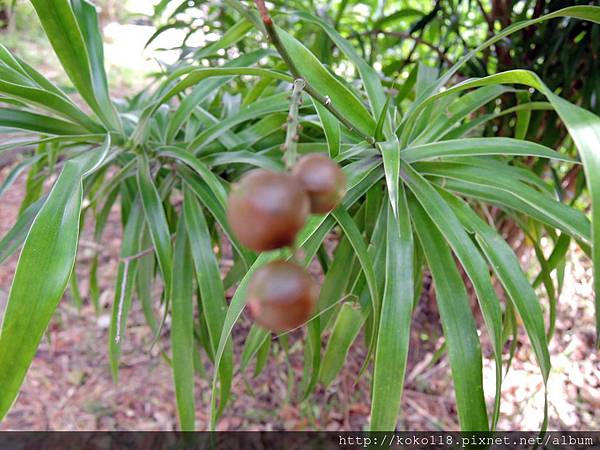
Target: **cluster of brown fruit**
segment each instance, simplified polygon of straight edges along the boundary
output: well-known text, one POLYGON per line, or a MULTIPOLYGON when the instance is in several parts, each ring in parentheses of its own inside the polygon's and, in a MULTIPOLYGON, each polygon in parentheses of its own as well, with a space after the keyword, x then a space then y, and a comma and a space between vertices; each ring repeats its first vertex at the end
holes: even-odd
MULTIPOLYGON (((233 187, 229 198, 228 219, 232 230, 242 244, 255 251, 267 251, 292 245, 310 213, 323 214, 332 210, 339 204, 346 191, 346 178, 340 167, 328 157, 320 154, 310 154, 300 158, 290 173, 256 169, 247 174, 233 187)), ((276 332, 280 332, 296 328, 307 321, 315 307, 318 295, 318 289, 309 274, 300 266, 292 262, 277 260, 257 269, 249 283, 247 302, 254 320, 262 326, 276 332)))

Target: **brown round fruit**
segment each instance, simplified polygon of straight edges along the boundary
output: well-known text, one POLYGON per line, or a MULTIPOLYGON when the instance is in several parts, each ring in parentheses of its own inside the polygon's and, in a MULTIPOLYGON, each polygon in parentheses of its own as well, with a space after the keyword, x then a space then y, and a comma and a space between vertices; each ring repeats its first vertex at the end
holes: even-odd
POLYGON ((317 214, 324 214, 334 209, 339 203, 345 194, 346 186, 346 176, 337 163, 326 156, 321 154, 309 154, 301 158, 293 169, 293 174, 300 182, 308 194, 311 205, 311 212, 317 214))
POLYGON ((256 323, 274 332, 283 332, 297 327, 309 320, 317 301, 318 289, 310 275, 301 267, 296 264, 281 260, 277 260, 257 269, 248 285, 247 298, 249 309, 256 323))
POLYGON ((242 244, 255 251, 268 251, 293 244, 298 231, 302 228, 309 213, 310 207, 310 202, 306 193, 298 181, 289 174, 257 169, 248 173, 233 187, 229 198, 228 213, 228 221, 234 233, 242 244))

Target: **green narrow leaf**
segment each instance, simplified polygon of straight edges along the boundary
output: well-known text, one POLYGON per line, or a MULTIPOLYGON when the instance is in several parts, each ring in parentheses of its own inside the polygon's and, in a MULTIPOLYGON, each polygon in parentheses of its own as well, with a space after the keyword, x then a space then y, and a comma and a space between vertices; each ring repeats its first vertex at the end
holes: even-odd
POLYGON ((110 327, 108 333, 108 356, 110 364, 111 374, 115 383, 119 382, 119 364, 121 357, 121 348, 126 335, 127 325, 135 283, 137 276, 138 260, 131 257, 136 255, 140 250, 140 238, 144 225, 144 216, 141 205, 138 200, 134 205, 127 219, 127 224, 123 233, 123 241, 121 245, 121 258, 117 272, 117 277, 115 281, 115 292, 112 309, 110 327))
POLYGON ((126 334, 127 320, 131 305, 134 285, 136 280, 139 261, 135 256, 141 251, 140 239, 144 231, 144 216, 141 202, 138 196, 126 220, 121 247, 121 260, 119 264, 115 286, 115 293, 109 331, 108 351, 112 377, 114 382, 118 382, 119 374, 119 365, 122 343, 126 334))
POLYGON ((337 157, 341 150, 341 134, 340 125, 336 118, 323 106, 319 103, 313 100, 313 104, 315 107, 324 130, 328 146, 330 159, 337 157))
MULTIPOLYGON (((565 124, 578 149, 583 163, 586 176, 586 182, 592 198, 592 220, 591 239, 592 243, 600 242, 600 177, 596 174, 600 173, 600 153, 596 150, 600 144, 600 118, 592 113, 570 103, 554 94, 541 80, 537 75, 531 72, 522 70, 514 70, 489 76, 482 79, 468 80, 456 86, 438 94, 431 96, 416 106, 414 111, 417 111, 441 96, 451 94, 455 91, 496 83, 506 83, 523 84, 537 89, 546 96, 565 124)), ((476 50, 484 48, 502 37, 527 26, 550 18, 567 16, 600 23, 600 7, 577 6, 563 9, 530 21, 518 23, 488 41, 476 50)), ((596 303, 596 343, 600 347, 600 276, 596 276, 600 266, 600 245, 592 245, 592 257, 594 264, 594 287, 596 303)), ((475 50, 464 58, 440 79, 437 87, 441 87, 460 66, 475 54, 475 50)), ((568 222, 550 223, 568 233, 574 234, 568 222)), ((414 120, 414 113, 409 120, 414 120)), ((579 235, 585 240, 591 240, 579 235)), ((539 206, 534 202, 533 206, 539 206)), ((560 208, 557 204, 555 209, 560 208)))
POLYGON ((522 111, 540 111, 553 110, 552 106, 547 102, 530 102, 528 103, 521 104, 497 112, 481 115, 469 120, 447 132, 443 137, 444 140, 448 140, 466 137, 471 133, 478 128, 482 128, 486 123, 509 114, 518 113, 522 111))
MULTIPOLYGON (((282 130, 287 118, 287 114, 283 112, 278 113, 274 113, 266 116, 253 124, 248 124, 249 126, 245 127, 236 134, 237 137, 242 144, 248 146, 252 146, 261 140, 282 130)), ((254 102, 243 103, 242 106, 246 106, 254 102)), ((245 100, 248 98, 248 94, 243 99, 245 100)))
POLYGON ((99 103, 99 97, 95 91, 89 53, 83 34, 73 10, 68 0, 32 0, 31 2, 35 9, 49 40, 65 71, 80 94, 96 114, 107 124, 112 123, 99 103))
MULTIPOLYGON (((449 164, 437 163, 433 164, 425 163, 419 163, 419 173, 445 177, 446 189, 474 195, 489 201, 510 207, 523 212, 529 216, 558 229, 585 242, 591 242, 591 229, 589 221, 584 213, 566 204, 556 201, 554 197, 546 193, 540 192, 522 182, 515 176, 510 176, 510 172, 504 171, 502 177, 496 176, 499 172, 495 169, 463 165, 456 163, 449 164)), ((512 166, 506 166, 507 170, 512 166)))
POLYGON ((541 226, 538 222, 533 222, 531 228, 526 232, 531 238, 536 256, 541 268, 541 272, 540 273, 548 299, 549 310, 548 325, 548 330, 546 334, 546 338, 549 342, 554 332, 556 318, 556 310, 557 298, 553 281, 551 277, 547 262, 540 242, 542 237, 541 232, 541 226))
POLYGON ((103 38, 101 30, 96 6, 88 0, 70 0, 77 21, 86 47, 89 60, 90 72, 92 85, 98 105, 102 112, 101 116, 112 129, 117 130, 121 130, 121 125, 115 108, 110 98, 107 78, 104 63, 104 57, 103 38))
POLYGON ((435 88, 438 89, 445 85, 467 62, 482 51, 495 43, 520 30, 536 24, 553 18, 562 17, 571 17, 583 20, 589 20, 600 24, 600 7, 590 6, 573 6, 564 8, 531 20, 526 20, 515 23, 496 34, 482 44, 472 50, 464 56, 438 80, 435 88))
POLYGON ((12 128, 16 129, 36 132, 54 135, 81 135, 86 133, 86 129, 79 125, 63 120, 38 114, 20 110, 7 108, 0 108, 0 127, 12 128))
POLYGON ((70 294, 71 299, 78 312, 80 313, 83 302, 83 298, 82 298, 77 279, 77 275, 76 271, 74 267, 69 280, 70 294))
POLYGON ((0 185, 0 198, 5 193, 24 170, 35 164, 42 158, 46 156, 45 152, 39 153, 16 164, 12 169, 6 176, 4 180, 0 185))
POLYGON ((360 263, 363 272, 366 278, 371 298, 371 305, 374 313, 374 317, 378 317, 379 313, 379 297, 377 283, 372 261, 363 238, 357 226, 347 211, 344 207, 339 207, 331 213, 340 225, 353 248, 360 263))
POLYGON ((305 401, 314 389, 318 381, 318 377, 320 369, 321 359, 321 317, 317 317, 308 323, 306 342, 304 350, 304 359, 305 363, 303 368, 302 381, 302 393, 301 400, 305 401))
MULTIPOLYGON (((384 126, 387 122, 388 118, 388 112, 391 96, 388 96, 378 117, 374 134, 376 141, 380 141, 384 139, 384 126)), ((389 129, 389 123, 388 126, 389 129)))
POLYGON ((88 130, 94 132, 102 132, 103 128, 92 120, 75 105, 70 101, 52 92, 32 87, 14 84, 0 79, 0 92, 8 97, 26 102, 28 104, 34 104, 46 110, 59 115, 76 123, 88 130))
POLYGON ((229 151, 216 153, 212 153, 202 158, 201 161, 211 167, 226 166, 233 164, 243 164, 262 168, 273 171, 280 172, 284 170, 284 164, 279 160, 274 160, 262 154, 249 151, 241 150, 239 151, 229 151))
POLYGON ((431 123, 427 123, 425 130, 413 141, 413 144, 425 143, 435 141, 441 139, 464 119, 469 117, 473 113, 502 94, 514 90, 501 85, 492 85, 482 87, 466 94, 451 102, 447 108, 447 112, 439 116, 431 123))
POLYGON ((511 248, 497 232, 476 215, 474 211, 456 197, 445 192, 444 196, 451 205, 463 223, 476 233, 476 238, 482 250, 522 319, 535 353, 539 366, 546 381, 550 371, 550 359, 544 327, 543 313, 536 294, 520 266, 518 259, 511 248))
MULTIPOLYGON (((202 311, 207 323, 210 343, 213 354, 217 354, 219 343, 227 311, 227 305, 218 263, 211 242, 211 238, 205 218, 197 199, 189 189, 184 189, 184 215, 187 231, 190 238, 191 253, 201 297, 202 311)), ((224 348, 223 359, 217 367, 221 389, 220 410, 224 407, 228 400, 233 374, 233 353, 231 340, 228 340, 224 348)))
POLYGON ((247 336, 245 341, 240 364, 240 371, 244 372, 251 360, 258 352, 265 341, 269 339, 271 334, 269 330, 260 326, 253 324, 247 336))
POLYGON ((378 322, 380 312, 379 307, 381 302, 373 262, 365 244, 362 236, 357 226, 348 213, 343 207, 339 207, 331 213, 340 225, 352 246, 360 263, 361 268, 365 276, 371 300, 370 306, 373 313, 373 331, 370 336, 370 341, 367 355, 361 369, 361 375, 369 363, 376 345, 378 322))
POLYGON ((197 50, 193 54, 192 59, 197 61, 210 55, 217 53, 218 50, 229 47, 241 40, 248 35, 249 31, 253 28, 253 24, 244 18, 226 30, 226 31, 220 39, 197 50))
POLYGON ((403 189, 400 195, 397 216, 389 208, 387 213, 385 284, 378 333, 373 376, 371 420, 370 431, 395 431, 401 401, 410 337, 410 328, 414 293, 413 260, 414 247, 409 212, 403 189))
MULTIPOLYGON (((186 68, 184 72, 180 71, 174 73, 163 83, 166 84, 173 78, 186 74, 185 71, 189 72, 185 78, 173 86, 143 111, 135 131, 132 137, 135 143, 143 143, 149 131, 151 118, 158 109, 170 99, 180 93, 204 80, 215 77, 250 75, 263 77, 291 82, 293 80, 287 75, 273 70, 249 67, 211 68, 196 69, 192 67, 186 68)), ((252 118, 250 111, 257 109, 258 105, 253 104, 247 106, 240 111, 240 113, 244 112, 252 118)), ((270 109, 266 108, 268 112, 278 111, 280 109, 276 107, 276 102, 270 101, 270 109)), ((202 144, 202 140, 198 140, 192 147, 202 144)), ((286 98, 285 94, 278 94, 279 97, 286 98)), ((261 103, 260 99, 257 103, 261 103)))
MULTIPOLYGON (((137 295, 142 305, 142 310, 147 323, 156 336, 158 325, 154 314, 152 301, 153 301, 152 295, 154 283, 155 267, 155 258, 154 254, 149 254, 139 259, 136 277, 136 289, 137 295)), ((148 249, 153 245, 147 229, 145 227, 141 241, 140 249, 148 249)))
POLYGON ((210 189, 215 197, 223 208, 225 208, 227 201, 227 195, 223 186, 219 179, 205 164, 200 161, 192 154, 183 150, 174 147, 170 147, 160 151, 160 154, 166 156, 177 159, 192 168, 202 179, 210 189))
POLYGON ((267 365, 268 359, 270 353, 271 345, 271 339, 266 339, 261 346, 258 351, 257 355, 255 368, 253 377, 257 377, 267 365))
POLYGON ((46 201, 46 197, 42 197, 25 209, 20 215, 13 227, 5 234, 0 242, 0 265, 17 250, 22 245, 25 240, 33 222, 40 209, 46 201))
POLYGON ((100 315, 100 291, 97 274, 98 270, 98 264, 99 258, 97 254, 93 257, 92 261, 89 274, 89 297, 92 304, 94 306, 94 310, 97 317, 100 315))
MULTIPOLYGON (((515 126, 515 139, 525 139, 528 131, 531 117, 531 109, 522 109, 517 111, 517 118, 515 126)), ((527 92, 521 92, 517 94, 517 98, 520 104, 526 104, 530 102, 531 95, 527 92)))
POLYGON ((44 76, 19 57, 10 55, 11 56, 5 56, 10 53, 5 47, 0 44, 0 59, 1 59, 10 66, 24 75, 34 82, 34 84, 47 91, 52 92, 68 100, 68 96, 60 89, 51 82, 44 76), (7 59, 11 59, 11 61, 7 63, 7 59))
POLYGON ((491 282, 489 271, 486 262, 467 234, 462 225, 449 206, 435 189, 425 179, 409 166, 405 165, 403 169, 410 188, 419 202, 439 231, 444 237, 458 258, 474 287, 490 338, 495 358, 496 370, 496 391, 494 413, 491 421, 494 428, 499 410, 501 382, 501 371, 502 363, 501 356, 502 316, 499 299, 491 282))
POLYGON ((150 38, 145 42, 144 48, 146 48, 159 36, 163 33, 168 30, 177 29, 181 29, 187 26, 187 22, 180 20, 175 20, 177 21, 170 22, 157 28, 150 38))
POLYGON ((198 154, 209 144, 236 125, 269 114, 288 110, 289 104, 286 93, 276 93, 278 94, 258 100, 251 104, 240 109, 237 113, 202 131, 188 144, 188 151, 198 154))
MULTIPOLYGON (((329 320, 335 311, 334 306, 343 299, 343 294, 347 291, 349 282, 353 276, 353 268, 357 259, 353 254, 353 249, 347 237, 342 237, 335 250, 335 260, 327 272, 319 294, 318 306, 319 314, 308 323, 306 343, 304 350, 304 363, 301 386, 302 400, 306 400, 312 392, 318 381, 321 359, 321 335, 323 330, 329 328, 329 320)), ((304 265, 308 267, 327 235, 335 224, 331 216, 314 216, 301 232, 297 240, 305 250, 304 265)), ((371 307, 369 293, 366 289, 366 303, 371 307)), ((346 196, 345 200, 351 204, 351 196, 346 196)))
MULTIPOLYGON (((481 219, 465 204, 450 194, 445 194, 446 198, 453 206, 463 222, 476 233, 476 239, 494 271, 502 284, 515 308, 521 317, 531 343, 543 377, 545 393, 544 415, 540 429, 545 429, 547 421, 548 410, 547 393, 547 383, 550 371, 550 358, 548 348, 548 343, 544 328, 543 314, 534 290, 527 279, 520 266, 518 259, 510 247, 494 229, 490 227, 481 219)), ((511 354, 509 358, 509 366, 515 349, 511 347, 511 354)))
POLYGON ((0 334, 0 418, 4 417, 13 403, 44 332, 64 292, 74 265, 79 234, 79 225, 83 191, 82 178, 96 169, 106 156, 111 140, 107 137, 105 144, 100 148, 86 152, 82 155, 66 162, 46 201, 34 220, 23 247, 15 273, 3 319, 0 334))
POLYGON ((346 360, 350 347, 358 335, 364 323, 365 318, 361 310, 360 305, 348 302, 342 303, 342 305, 334 323, 327 345, 320 364, 319 379, 323 386, 327 388, 335 378, 341 370, 346 360))
MULTIPOLYGON (((592 198, 592 239, 593 245, 592 252, 594 279, 596 326, 596 346, 600 349, 600 150, 600 117, 571 104, 565 100, 546 91, 546 95, 567 127, 571 136, 577 147, 583 161, 586 178, 586 182, 592 198)), ((600 8, 595 8, 598 12, 598 17, 600 14, 600 8)), ((600 23, 600 17, 596 21, 600 23)))
POLYGON ((484 138, 473 138, 450 140, 409 147, 402 150, 402 159, 409 163, 444 157, 462 157, 490 155, 532 156, 574 163, 578 162, 567 156, 562 154, 542 145, 532 142, 508 138, 494 137, 486 137, 484 138))
POLYGON ((413 200, 409 204, 415 230, 428 263, 436 288, 436 298, 447 347, 456 397, 456 401, 461 431, 488 431, 488 420, 484 396, 482 373, 482 358, 477 329, 469 304, 466 290, 451 253, 441 234, 430 220, 424 210, 413 200))
POLYGON ((386 183, 389 199, 394 215, 399 215, 397 210, 399 200, 398 195, 399 189, 400 167, 400 148, 398 139, 395 136, 393 139, 377 144, 383 158, 384 170, 386 179, 386 183))
POLYGON ((158 264, 164 280, 166 293, 170 293, 172 289, 171 282, 173 257, 172 259, 172 247, 170 234, 166 216, 159 194, 152 180, 148 158, 145 154, 139 154, 137 160, 138 164, 137 179, 137 183, 140 194, 148 228, 150 233, 157 257, 158 264))
MULTIPOLYGON (((333 261, 328 271, 325 275, 320 291, 318 303, 318 307, 322 314, 320 317, 324 329, 328 326, 330 319, 333 315, 334 311, 329 308, 342 298, 346 290, 351 275, 351 271, 355 258, 352 247, 347 237, 342 237, 335 249, 333 261)), ((305 265, 310 263, 311 259, 305 259, 305 265)))
POLYGON ((194 431, 195 427, 194 374, 194 365, 193 361, 195 348, 194 342, 193 279, 193 264, 191 258, 189 242, 184 218, 180 218, 175 247, 172 280, 173 280, 171 296, 171 314, 172 318, 171 329, 172 366, 180 427, 182 431, 194 431))

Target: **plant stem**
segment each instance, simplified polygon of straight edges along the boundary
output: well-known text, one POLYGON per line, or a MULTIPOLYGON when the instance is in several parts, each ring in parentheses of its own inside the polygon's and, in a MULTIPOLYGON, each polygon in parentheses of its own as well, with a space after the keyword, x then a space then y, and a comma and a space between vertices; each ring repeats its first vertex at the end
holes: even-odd
POLYGON ((413 36, 409 33, 405 32, 392 31, 376 30, 372 30, 360 34, 364 34, 375 35, 382 34, 387 36, 396 37, 404 39, 408 39, 425 46, 436 52, 440 58, 446 62, 450 67, 454 64, 446 55, 442 49, 429 42, 422 38, 417 36, 413 36))
MULTIPOLYGON (((136 254, 128 256, 122 257, 120 258, 120 262, 124 263, 128 263, 134 260, 142 258, 151 254, 155 252, 155 248, 156 247, 152 246, 143 250, 136 254)), ((173 234, 172 236, 171 234, 171 240, 175 239, 176 235, 177 234, 173 234)))
MULTIPOLYGON (((298 79, 303 77, 281 41, 277 32, 274 24, 265 5, 264 0, 254 0, 260 13, 268 38, 274 46, 288 67, 294 78, 298 79)), ((305 80, 304 90, 313 98, 322 105, 330 112, 348 129, 357 133, 370 144, 374 144, 375 140, 373 137, 363 133, 332 105, 331 99, 327 96, 323 96, 318 92, 305 80)))
POLYGON ((302 92, 306 84, 304 79, 300 78, 294 80, 290 104, 289 114, 286 126, 286 135, 285 142, 282 147, 285 153, 284 156, 286 167, 289 171, 295 164, 297 159, 297 149, 299 137, 299 108, 302 101, 302 92))
POLYGON ((292 332, 306 325, 310 322, 314 320, 341 303, 346 301, 351 298, 355 298, 355 301, 357 301, 356 295, 352 294, 348 294, 341 298, 331 305, 328 306, 322 310, 317 312, 303 323, 295 328, 285 331, 281 333, 277 334, 277 337, 281 337, 287 335, 292 332))

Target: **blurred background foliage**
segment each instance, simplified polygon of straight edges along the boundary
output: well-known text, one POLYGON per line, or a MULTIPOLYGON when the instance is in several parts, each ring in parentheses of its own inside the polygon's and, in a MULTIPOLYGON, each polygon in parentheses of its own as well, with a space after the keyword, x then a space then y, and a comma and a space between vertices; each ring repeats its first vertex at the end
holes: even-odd
MULTIPOLYGON (((279 16, 277 20, 293 31, 325 63, 341 76, 351 77, 353 68, 321 29, 289 13, 300 10, 311 10, 338 30, 342 36, 352 42, 366 60, 388 77, 387 85, 407 92, 409 100, 416 78, 416 66, 421 63, 442 69, 448 68, 462 56, 493 34, 515 22, 533 18, 573 5, 600 5, 600 0, 407 0, 401 2, 336 0, 332 1, 293 0, 272 2, 279 16)), ((558 95, 600 114, 600 27, 584 21, 556 19, 533 26, 504 39, 470 61, 458 74, 458 78, 482 77, 490 74, 517 68, 535 71, 558 95)), ((225 2, 210 2, 199 0, 155 0, 151 2, 136 0, 96 0, 103 28, 114 22, 157 28, 147 41, 152 50, 162 50, 162 63, 174 63, 173 52, 183 59, 194 59, 194 51, 211 41, 216 41, 233 27, 237 20, 225 2)), ((22 0, 0 0, 0 31, 3 43, 13 50, 23 50, 29 43, 44 44, 44 35, 30 3, 22 0)), ((554 112, 534 111, 532 121, 542 126, 530 128, 548 145, 555 147, 563 141, 565 133, 548 123, 554 123, 554 112)), ((247 36, 226 52, 220 49, 213 59, 203 59, 203 64, 219 65, 244 52, 264 45, 255 30, 249 29, 247 36)), ((39 60, 52 60, 52 55, 32 50, 31 45, 25 56, 35 56, 39 60)), ((495 135, 507 133, 510 125, 500 119, 496 124, 495 135)), ((514 97, 507 95, 504 102, 514 97)))
MULTIPOLYGON (((273 2, 279 14, 278 22, 287 19, 287 27, 300 36, 324 64, 332 65, 339 75, 351 68, 345 66, 342 55, 319 28, 301 21, 290 13, 296 10, 311 10, 338 30, 340 34, 361 50, 363 57, 389 78, 389 82, 396 80, 400 86, 411 77, 411 69, 420 62, 443 69, 448 67, 487 38, 515 22, 535 18, 568 6, 581 5, 600 5, 599 0, 446 0, 406 0, 401 2, 340 0, 331 2, 295 0, 273 2)), ((596 113, 600 112, 598 93, 600 89, 600 28, 588 22, 558 19, 533 26, 504 39, 469 62, 460 72, 462 78, 479 77, 516 68, 531 70, 537 73, 560 95, 596 113)), ((162 0, 156 4, 151 19, 159 27, 155 37, 170 30, 180 30, 183 38, 177 47, 183 58, 192 56, 199 39, 215 40, 229 30, 236 23, 229 9, 214 2, 162 0)), ((256 39, 245 39, 239 43, 240 51, 257 45, 256 39)), ((112 1, 99 2, 109 5, 112 1)))
MULTIPOLYGON (((321 29, 290 14, 296 10, 311 10, 334 27, 360 50, 363 57, 386 76, 386 85, 401 93, 394 97, 401 109, 403 99, 411 100, 419 63, 444 70, 494 33, 516 22, 537 17, 573 5, 600 5, 600 0, 449 0, 363 1, 359 2, 347 0, 323 1, 294 0, 274 2, 280 21, 297 36, 317 55, 340 76, 351 78, 355 75, 341 53, 321 29)), ((512 69, 527 69, 539 74, 553 91, 565 98, 596 113, 600 113, 600 28, 588 22, 557 19, 533 26, 502 40, 473 59, 457 74, 457 80, 488 75, 512 69)), ((162 49, 179 51, 182 59, 194 59, 194 50, 207 41, 216 40, 234 26, 236 21, 226 6, 198 0, 177 1, 162 0, 155 4, 151 19, 158 29, 150 41, 158 40, 161 34, 178 31, 181 39, 177 46, 162 49)), ((533 111, 529 138, 554 148, 572 146, 570 142, 564 142, 566 135, 565 129, 557 125, 557 117, 554 111, 533 111)), ((255 47, 264 46, 253 29, 227 56, 223 50, 217 55, 230 58, 255 47)), ((514 125, 514 118, 504 116, 491 123, 484 134, 507 135, 514 125)), ((514 106, 514 96, 508 94, 502 97, 503 107, 514 106)), ((218 65, 225 61, 216 58, 213 64, 218 65)), ((533 101, 541 98, 541 94, 535 94, 533 101)))

